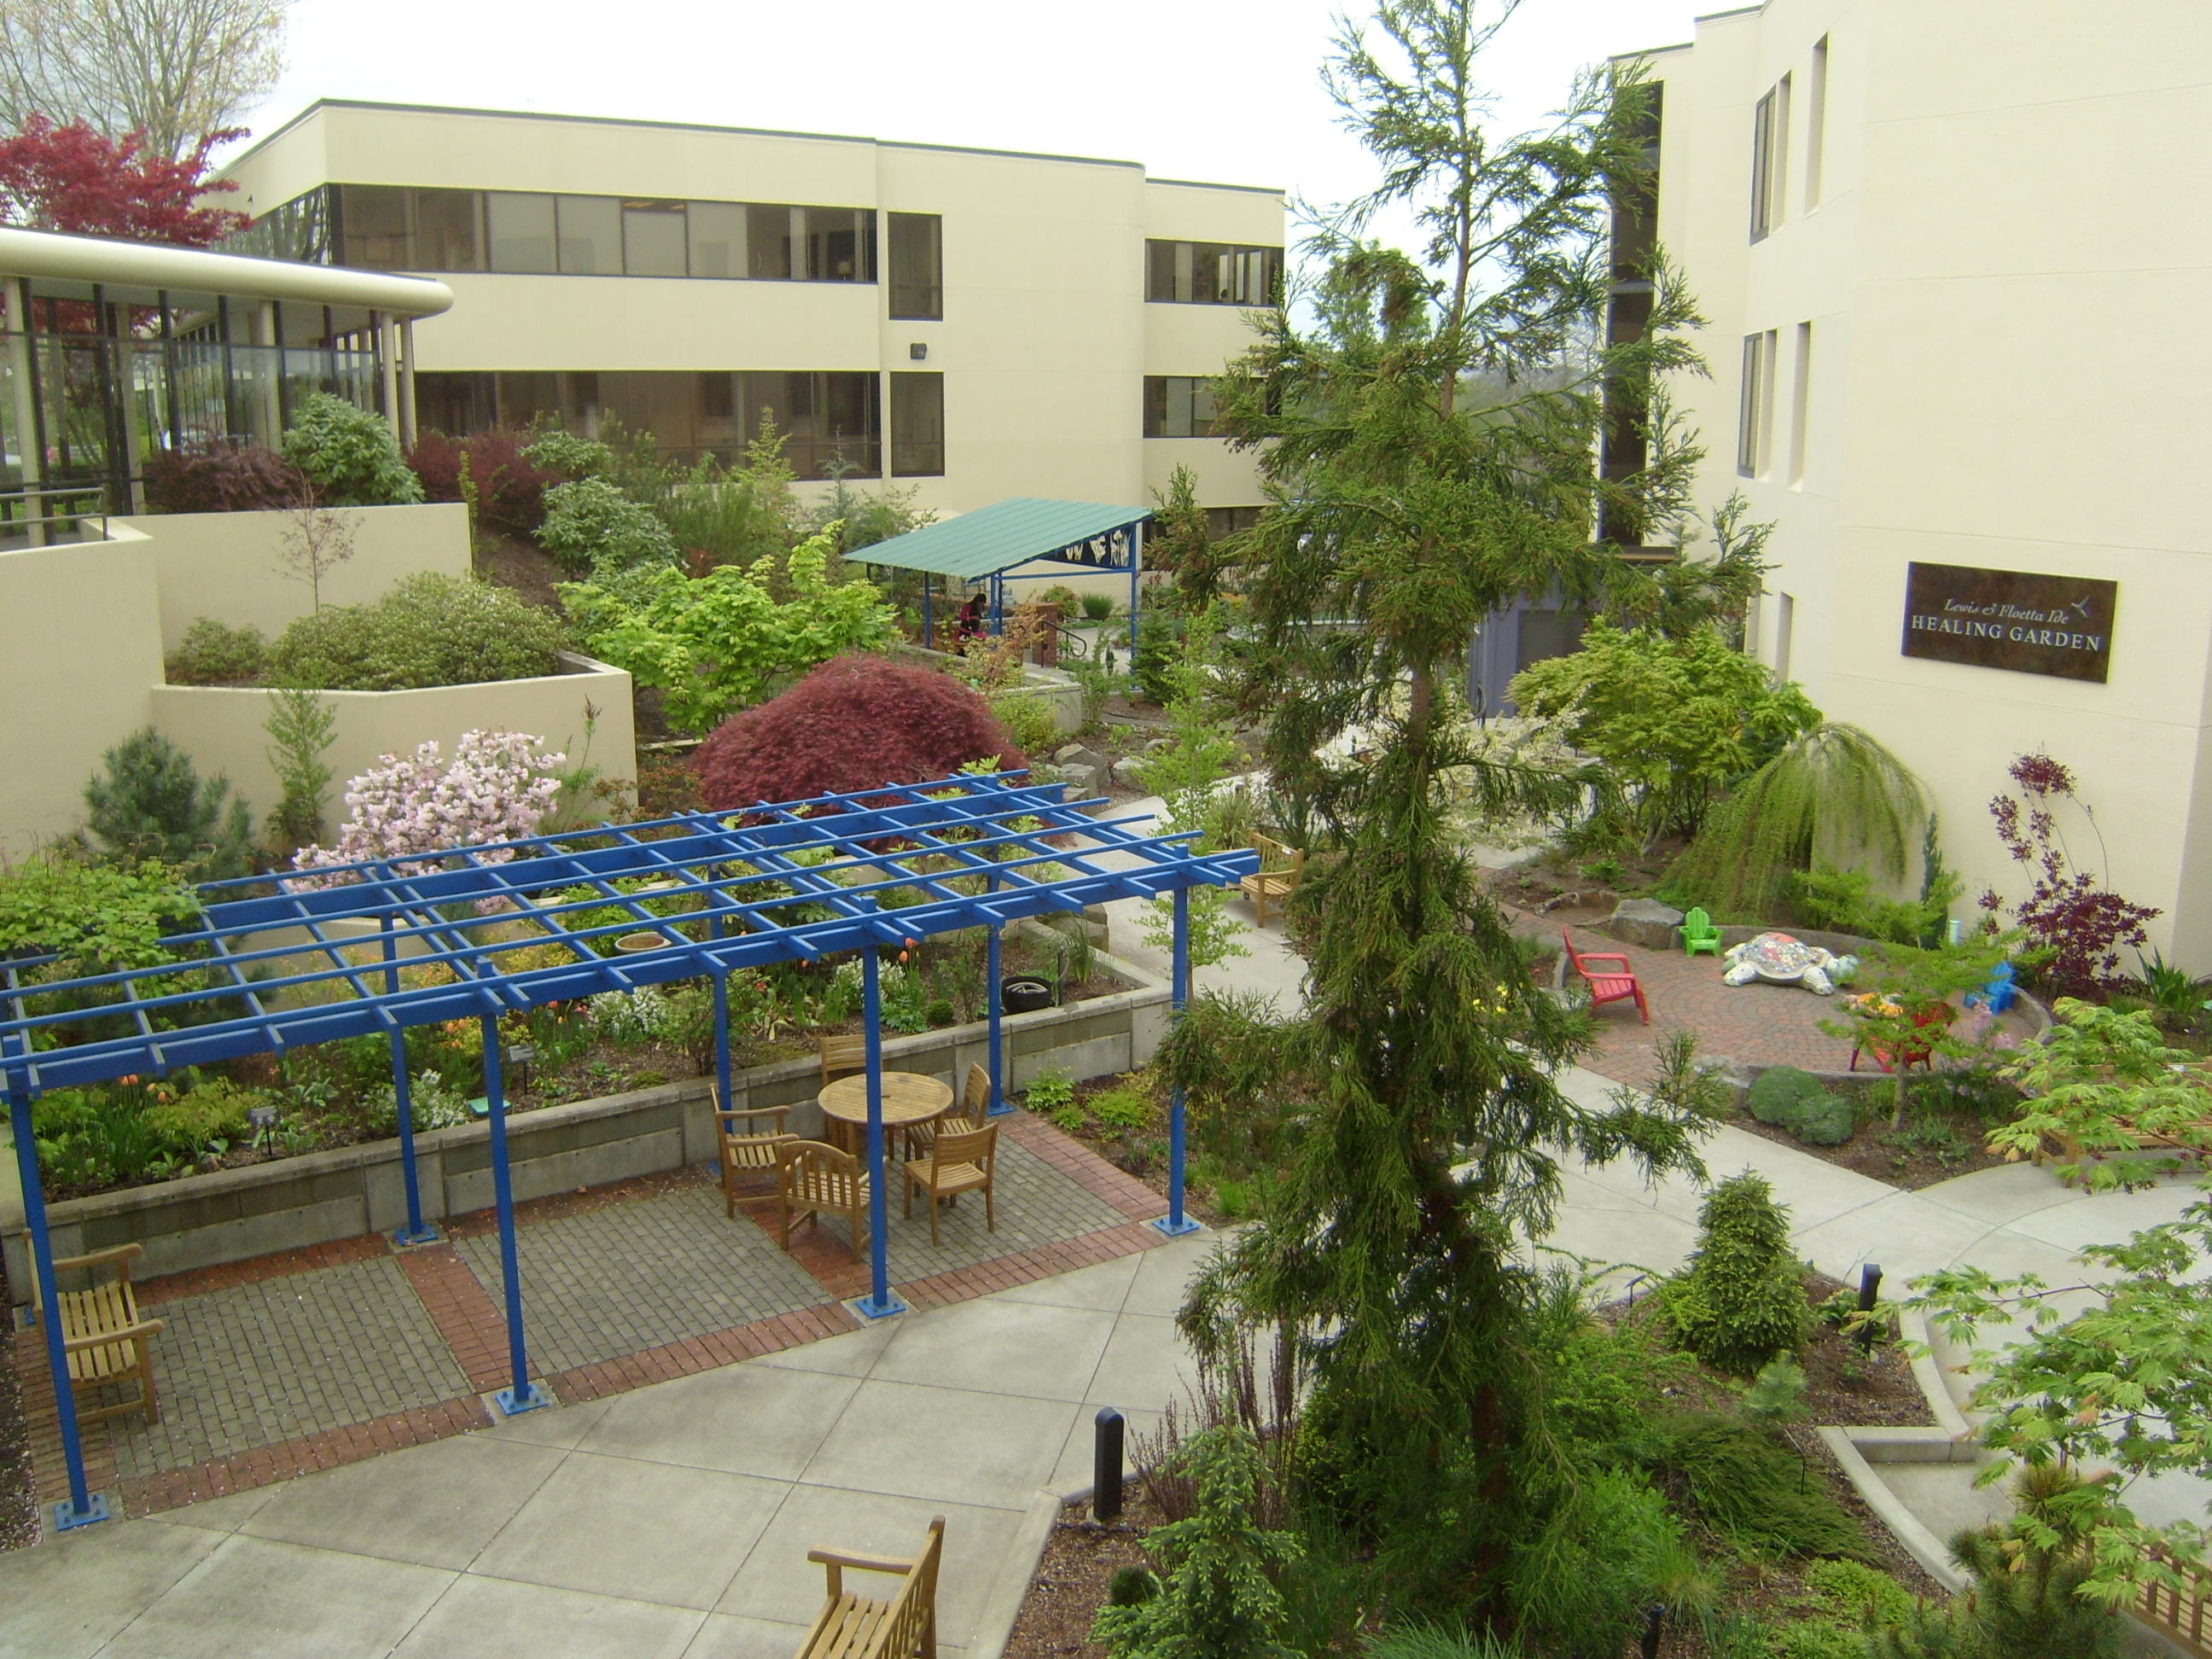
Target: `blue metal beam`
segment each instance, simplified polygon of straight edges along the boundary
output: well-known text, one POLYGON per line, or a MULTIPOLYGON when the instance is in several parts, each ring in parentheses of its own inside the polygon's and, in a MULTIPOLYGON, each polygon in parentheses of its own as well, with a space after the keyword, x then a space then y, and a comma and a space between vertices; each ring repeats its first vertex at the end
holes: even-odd
MULTIPOLYGON (((1170 1122, 1170 1213, 1153 1224, 1160 1231, 1172 1237, 1196 1231, 1200 1224, 1184 1214, 1186 1127, 1186 1104, 1184 1091, 1178 1084, 1171 1091, 1170 1122)), ((1179 1023, 1188 1002, 1190 977, 1188 890, 1176 889, 1173 904, 1171 989, 1171 1024, 1179 1023)))

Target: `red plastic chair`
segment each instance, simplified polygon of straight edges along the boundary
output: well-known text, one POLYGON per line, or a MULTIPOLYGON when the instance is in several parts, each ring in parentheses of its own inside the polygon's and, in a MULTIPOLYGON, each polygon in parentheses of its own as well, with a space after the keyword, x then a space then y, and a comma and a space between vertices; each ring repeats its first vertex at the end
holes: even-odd
POLYGON ((1588 983, 1594 1009, 1610 1002, 1632 1000, 1646 1025, 1650 1024, 1650 1013, 1644 994, 1625 955, 1619 953, 1578 953, 1569 934, 1563 929, 1562 937, 1568 959, 1575 972, 1588 983), (1592 969, 1597 963, 1617 964, 1617 968, 1592 969))
MULTIPOLYGON (((1898 1044, 1894 1051, 1863 1040, 1852 1049, 1848 1069, 1856 1072, 1863 1053, 1873 1060, 1884 1073, 1911 1070, 1916 1066, 1932 1071, 1933 1041, 1906 1040, 1898 1044)), ((1912 1024, 1919 1030, 1948 1029, 1957 1012, 1946 1003, 1924 1007, 1911 1015, 1912 1024)))

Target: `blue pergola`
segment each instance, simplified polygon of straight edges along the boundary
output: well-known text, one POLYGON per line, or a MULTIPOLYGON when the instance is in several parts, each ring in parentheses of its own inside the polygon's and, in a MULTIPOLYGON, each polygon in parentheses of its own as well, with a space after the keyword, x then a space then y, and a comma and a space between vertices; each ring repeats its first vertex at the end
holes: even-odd
MULTIPOLYGON (((1 964, 0 1075, 10 1112, 40 1301, 59 1307, 31 1115, 40 1092, 370 1034, 390 1037, 407 1212, 396 1243, 428 1240, 417 1185, 404 1037, 408 1027, 471 1018, 479 1021, 512 1378, 495 1398, 509 1414, 550 1403, 530 1379, 520 1292, 497 1018, 502 1014, 580 997, 702 976, 713 983, 719 1098, 732 1104, 727 985, 731 972, 858 950, 863 962, 871 1212, 871 1287, 859 1310, 871 1319, 903 1311, 888 1280, 878 948, 978 926, 989 929, 990 1111, 1006 1112, 999 951, 1005 923, 1120 897, 1175 896, 1173 1009, 1188 997, 1188 890, 1235 884, 1257 866, 1252 852, 1196 853, 1188 834, 1141 834, 1146 820, 1093 819, 1057 785, 1033 785, 1021 774, 976 775, 498 843, 204 886, 198 924, 166 937, 162 962, 96 975, 55 978, 56 957, 18 957, 1 964), (443 983, 406 985, 401 967, 449 969, 443 983), (896 889, 921 896, 886 911, 879 901, 896 889)), ((54 1511, 58 1530, 106 1518, 105 1498, 88 1491, 60 1322, 42 1320, 71 1493, 54 1511)), ((1171 1097, 1170 1215, 1153 1224, 1171 1234, 1194 1229, 1183 1211, 1184 1101, 1171 1097)))

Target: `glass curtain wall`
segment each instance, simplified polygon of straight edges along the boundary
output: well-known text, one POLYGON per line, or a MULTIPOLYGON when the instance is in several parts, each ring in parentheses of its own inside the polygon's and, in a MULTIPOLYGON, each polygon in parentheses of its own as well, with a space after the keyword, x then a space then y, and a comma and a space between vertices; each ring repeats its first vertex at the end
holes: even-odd
POLYGON ((41 295, 33 284, 29 329, 20 336, 0 331, 0 534, 27 512, 21 495, 33 470, 41 490, 69 490, 70 507, 124 514, 139 504, 136 487, 149 459, 165 451, 196 449, 226 442, 276 445, 290 415, 311 392, 330 392, 368 410, 381 411, 381 374, 372 319, 366 311, 171 293, 152 305, 41 295))
POLYGON ((1280 303, 1284 251, 1281 247, 1242 246, 1188 241, 1152 240, 1147 241, 1147 301, 1227 304, 1248 307, 1273 307, 1280 303))

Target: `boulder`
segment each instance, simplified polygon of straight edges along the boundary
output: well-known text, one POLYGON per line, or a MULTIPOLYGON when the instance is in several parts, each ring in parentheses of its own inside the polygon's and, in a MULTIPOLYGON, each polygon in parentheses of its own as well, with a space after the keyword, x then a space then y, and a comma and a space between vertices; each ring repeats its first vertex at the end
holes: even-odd
POLYGON ((1628 899, 1620 902, 1607 922, 1606 930, 1618 939, 1651 949, 1663 951, 1677 948, 1683 912, 1651 899, 1628 899))

